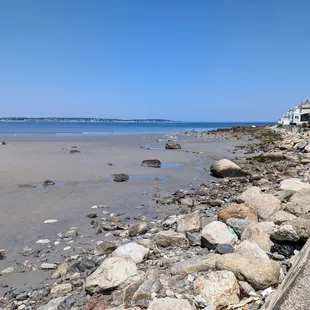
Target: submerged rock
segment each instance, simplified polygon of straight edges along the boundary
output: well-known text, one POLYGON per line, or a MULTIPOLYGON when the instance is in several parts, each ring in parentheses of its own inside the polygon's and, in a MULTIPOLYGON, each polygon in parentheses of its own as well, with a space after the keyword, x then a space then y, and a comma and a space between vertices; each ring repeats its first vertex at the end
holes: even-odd
POLYGON ((171 143, 166 143, 165 145, 165 149, 169 150, 178 149, 182 149, 181 145, 177 143, 175 143, 169 142, 171 143))
POLYGON ((227 159, 222 159, 211 165, 210 170, 211 174, 216 177, 222 178, 227 177, 241 177, 247 175, 247 173, 242 170, 238 165, 231 161, 227 159))
POLYGON ((129 180, 129 175, 122 173, 120 174, 116 174, 114 177, 114 182, 125 182, 129 180))
POLYGON ((160 168, 161 166, 161 161, 157 159, 151 159, 147 160, 143 160, 141 166, 146 167, 160 168))

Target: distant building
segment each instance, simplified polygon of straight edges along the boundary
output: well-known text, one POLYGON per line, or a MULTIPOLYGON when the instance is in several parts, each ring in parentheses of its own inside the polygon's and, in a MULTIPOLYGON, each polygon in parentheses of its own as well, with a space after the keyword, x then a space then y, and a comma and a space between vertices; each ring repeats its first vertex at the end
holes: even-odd
POLYGON ((306 100, 305 102, 300 104, 300 105, 294 107, 287 112, 278 122, 279 125, 301 125, 306 124, 310 122, 310 101, 306 100))

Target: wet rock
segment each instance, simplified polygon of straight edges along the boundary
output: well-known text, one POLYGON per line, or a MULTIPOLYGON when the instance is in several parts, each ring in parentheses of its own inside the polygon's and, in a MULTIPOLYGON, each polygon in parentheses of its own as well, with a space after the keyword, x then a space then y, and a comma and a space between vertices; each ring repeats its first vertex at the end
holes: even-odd
POLYGON ((206 300, 208 304, 213 304, 220 309, 225 308, 231 304, 235 304, 239 302, 239 296, 240 292, 238 283, 236 278, 233 272, 229 271, 215 271, 207 274, 207 275, 199 277, 194 283, 194 294, 202 296, 206 300))
POLYGON ((29 294, 27 292, 23 292, 23 293, 17 295, 15 298, 17 301, 21 301, 25 300, 29 298, 29 294))
POLYGON ((171 268, 171 273, 174 275, 182 275, 184 276, 195 273, 198 273, 210 270, 215 270, 216 266, 216 262, 217 260, 220 255, 218 254, 207 254, 209 255, 201 256, 197 256, 174 264, 171 268))
POLYGON ((148 310, 164 310, 162 309, 169 310, 176 310, 174 309, 183 310, 193 310, 188 300, 186 299, 178 299, 166 297, 167 298, 163 298, 155 299, 152 301, 147 309, 148 310))
POLYGON ((147 223, 143 222, 141 222, 136 224, 135 224, 130 227, 128 232, 130 237, 134 237, 136 236, 145 234, 147 231, 147 223))
POLYGON ((71 154, 78 154, 82 152, 76 149, 72 149, 68 152, 71 154))
POLYGON ((274 261, 266 259, 251 258, 245 257, 242 255, 233 253, 235 254, 228 254, 222 255, 217 259, 216 268, 222 270, 228 270, 233 272, 237 278, 243 281, 245 280, 253 286, 257 290, 266 288, 270 286, 277 285, 279 281, 280 271, 280 264, 274 261))
POLYGON ((85 285, 85 290, 90 294, 108 291, 112 289, 119 288, 127 284, 138 281, 140 279, 136 265, 132 258, 128 256, 124 256, 122 257, 116 257, 108 258, 102 262, 96 271, 86 278, 85 285))
POLYGON ((243 240, 239 245, 235 246, 235 253, 239 254, 245 257, 252 258, 256 258, 260 259, 261 258, 265 259, 269 259, 268 255, 259 247, 259 245, 252 241, 247 240, 243 240))
POLYGON ((292 225, 284 224, 280 226, 276 226, 271 233, 270 237, 271 236, 274 239, 278 241, 290 241, 297 242, 300 238, 296 231, 293 229, 292 225))
POLYGON ((125 182, 129 180, 129 175, 122 173, 120 174, 116 174, 114 177, 114 182, 125 182))
POLYGON ((14 268, 15 267, 9 267, 5 269, 0 272, 1 275, 12 273, 15 271, 14 268))
POLYGON ((202 245, 206 247, 209 247, 214 248, 216 245, 221 244, 233 244, 238 240, 237 236, 232 229, 227 226, 227 225, 223 223, 218 221, 214 221, 204 227, 201 233, 202 241, 202 245))
POLYGON ((165 149, 170 150, 178 149, 182 149, 181 145, 177 143, 173 143, 171 141, 170 143, 166 143, 165 145, 165 149))
POLYGON ((234 252, 234 247, 230 244, 218 244, 215 249, 215 252, 221 254, 235 253, 234 252))
POLYGON ((270 221, 274 222, 276 225, 280 225, 285 222, 288 221, 290 221, 296 218, 296 216, 288 212, 281 210, 278 211, 274 213, 274 214, 270 216, 270 221))
POLYGON ((60 284, 55 286, 51 288, 51 294, 54 295, 64 294, 68 293, 72 291, 72 285, 70 283, 66 283, 64 284, 60 284))
POLYGON ((285 210, 297 216, 301 216, 305 214, 310 213, 310 189, 301 189, 301 190, 297 192, 291 197, 289 201, 286 205, 285 210))
POLYGON ((310 236, 310 220, 298 217, 293 220, 285 223, 292 226, 294 231, 297 233, 300 238, 300 239, 307 240, 310 236))
POLYGON ((61 306, 64 303, 67 297, 66 296, 64 297, 60 297, 53 299, 46 304, 39 307, 35 310, 58 310, 60 305, 61 306))
POLYGON ((211 165, 210 170, 211 174, 216 177, 222 178, 227 177, 241 177, 247 175, 247 173, 242 170, 238 165, 231 161, 227 159, 222 159, 211 165))
POLYGON ((87 217, 92 219, 97 217, 97 214, 95 213, 89 213, 91 214, 87 214, 87 217))
POLYGON ((41 265, 41 269, 44 270, 50 270, 57 269, 58 265, 57 264, 49 263, 42 263, 41 265))
POLYGON ((184 215, 180 215, 178 218, 177 223, 177 227, 176 231, 179 232, 196 232, 200 230, 201 228, 200 211, 195 211, 195 212, 184 215))
POLYGON ((264 220, 268 220, 268 219, 271 215, 277 211, 282 209, 282 204, 280 200, 274 196, 270 194, 266 194, 261 192, 261 190, 257 187, 250 187, 244 192, 239 196, 239 199, 243 201, 247 204, 250 205, 256 209, 259 217, 264 220))
POLYGON ((108 241, 104 241, 97 245, 96 248, 94 252, 95 255, 107 255, 112 253, 117 247, 117 245, 113 242, 108 241))
POLYGON ((45 187, 53 185, 55 185, 55 182, 50 180, 45 180, 42 185, 45 187))
POLYGON ((146 167, 159 168, 161 167, 161 161, 157 159, 150 159, 148 160, 143 160, 141 164, 142 167, 146 167))
POLYGON ((296 178, 290 178, 282 181, 281 180, 280 186, 280 190, 288 190, 296 192, 300 191, 302 189, 310 189, 310 185, 309 183, 305 183, 296 178))
POLYGON ((184 233, 180 233, 169 230, 165 231, 161 231, 156 234, 156 244, 162 247, 186 247, 190 244, 184 233))
POLYGON ((148 249, 143 246, 138 244, 134 242, 130 242, 130 243, 125 244, 118 247, 111 255, 115 257, 127 255, 131 257, 135 263, 140 263, 146 259, 148 255, 149 251, 148 249))
POLYGON ((227 226, 231 227, 236 233, 240 238, 242 234, 248 225, 252 224, 251 223, 249 220, 237 218, 229 218, 226 222, 227 226))
POLYGON ((226 223, 228 219, 232 218, 245 219, 249 221, 256 222, 258 221, 258 217, 257 212, 254 208, 248 205, 241 203, 243 204, 232 204, 225 208, 221 210, 220 211, 218 216, 220 221, 222 221, 226 223))
POLYGON ((257 244, 260 248, 266 252, 269 252, 272 245, 273 244, 271 240, 270 241, 269 233, 268 233, 258 224, 253 224, 255 223, 248 225, 246 229, 244 231, 241 237, 241 241, 247 240, 252 241, 257 244))

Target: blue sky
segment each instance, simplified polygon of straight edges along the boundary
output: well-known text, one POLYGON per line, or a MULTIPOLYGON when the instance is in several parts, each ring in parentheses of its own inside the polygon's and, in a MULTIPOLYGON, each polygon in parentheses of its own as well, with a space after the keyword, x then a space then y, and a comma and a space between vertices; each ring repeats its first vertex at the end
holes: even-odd
POLYGON ((0 116, 77 116, 119 118, 165 118, 177 120, 206 121, 275 121, 288 108, 310 98, 309 76, 310 72, 310 25, 309 20, 310 2, 306 0, 293 1, 289 0, 213 0, 90 0, 5 0, 0 2, 0 116))

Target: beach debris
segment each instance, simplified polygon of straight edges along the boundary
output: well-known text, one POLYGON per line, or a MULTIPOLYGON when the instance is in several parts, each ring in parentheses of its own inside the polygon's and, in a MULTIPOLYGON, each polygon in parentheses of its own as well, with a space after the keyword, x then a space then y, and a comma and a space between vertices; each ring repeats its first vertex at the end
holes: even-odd
POLYGON ((82 152, 76 149, 72 149, 68 152, 71 154, 78 154, 82 152))
POLYGON ((1 145, 7 145, 7 144, 4 140, 3 142, 2 140, 1 145))
POLYGON ((51 186, 51 185, 55 185, 55 182, 50 180, 45 180, 42 184, 44 187, 51 186))
POLYGON ((109 163, 111 162, 107 163, 108 166, 113 166, 113 163, 109 163))
POLYGON ((49 220, 45 220, 44 223, 47 224, 55 223, 59 220, 55 219, 47 219, 49 220))
POLYGON ((114 182, 125 182, 129 180, 129 175, 122 173, 114 175, 114 182))
POLYGON ((143 160, 141 164, 142 167, 146 167, 159 168, 161 167, 161 161, 157 159, 150 159, 148 160, 143 160))
POLYGON ((182 149, 181 145, 177 143, 171 142, 165 144, 165 149, 168 150, 182 149))

